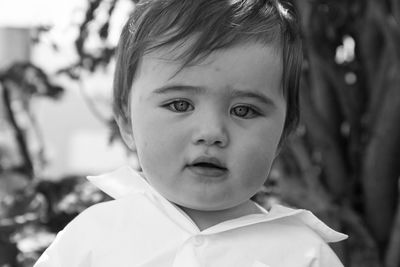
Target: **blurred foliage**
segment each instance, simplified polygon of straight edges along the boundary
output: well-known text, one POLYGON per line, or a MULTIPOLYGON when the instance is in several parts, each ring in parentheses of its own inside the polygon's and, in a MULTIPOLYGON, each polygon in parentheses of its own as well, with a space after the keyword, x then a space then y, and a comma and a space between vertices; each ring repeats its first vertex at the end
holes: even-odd
MULTIPOLYGON (((350 235, 349 240, 332 245, 346 266, 355 267, 400 267, 400 207, 399 200, 400 152, 400 2, 396 0, 294 0, 301 14, 305 57, 300 97, 301 107, 301 124, 296 134, 292 136, 276 161, 265 187, 254 199, 267 207, 273 202, 282 202, 296 207, 310 209, 332 227, 350 235)), ((12 240, 22 240, 31 233, 54 233, 64 225, 84 207, 104 198, 83 201, 82 194, 75 191, 76 187, 61 183, 56 186, 63 193, 61 198, 57 190, 43 190, 44 185, 33 187, 31 195, 24 193, 28 204, 14 219, 23 214, 34 214, 40 223, 32 224, 26 229, 19 226, 18 231, 1 231, 0 246, 12 240), (6 240, 3 233, 9 233, 6 240), (66 202, 74 205, 61 205, 66 202)), ((73 79, 80 79, 81 70, 95 71, 100 67, 108 65, 113 57, 115 49, 107 43, 109 23, 118 1, 90 0, 75 43, 80 60, 58 72, 69 75, 73 79), (88 36, 95 34, 103 42, 96 50, 87 49, 88 36), (100 10, 106 11, 109 19, 99 18, 100 10), (88 30, 96 22, 98 26, 95 32, 88 30)), ((110 117, 106 126, 113 129, 110 141, 118 137, 118 129, 110 117)), ((6 255, 21 250, 15 245, 7 247, 6 255)), ((29 170, 38 164, 24 165, 29 170)), ((20 149, 19 154, 28 154, 20 149)))
POLYGON ((305 58, 300 96, 302 123, 297 135, 293 138, 279 160, 277 165, 285 174, 280 179, 279 189, 283 200, 294 205, 311 209, 332 226, 350 235, 347 241, 334 246, 346 266, 375 266, 400 267, 400 207, 399 203, 400 151, 400 61, 399 53, 400 41, 400 6, 398 1, 346 1, 315 1, 297 0, 296 3, 302 16, 302 24, 305 58))
POLYGON ((52 83, 43 70, 30 63, 17 63, 0 73, 1 110, 0 117, 0 222, 0 266, 32 266, 38 257, 54 238, 56 233, 84 209, 96 203, 108 200, 107 196, 84 180, 84 176, 77 176, 61 177, 53 181, 47 180, 41 180, 38 174, 47 164, 44 154, 44 144, 31 107, 32 99, 38 97, 47 97, 55 100, 61 98, 64 89, 52 83))
POLYGON ((29 175, 29 177, 33 177, 35 168, 41 168, 45 163, 43 156, 44 143, 41 136, 40 130, 37 126, 35 118, 31 108, 31 99, 37 97, 46 97, 56 99, 62 95, 64 89, 59 86, 52 84, 45 73, 39 68, 30 63, 16 63, 3 72, 0 72, 0 85, 2 114, 1 118, 2 135, 6 136, 6 132, 15 137, 17 152, 12 149, 7 149, 8 141, 4 136, 4 142, 0 144, 2 146, 0 152, 0 170, 6 170, 15 169, 29 175), (6 153, 17 154, 18 159, 13 161, 14 156, 6 153), (34 145, 37 148, 33 149, 34 145))
POLYGON ((49 181, 43 180, 36 183, 31 183, 28 187, 3 197, 0 203, 0 266, 7 264, 10 266, 32 266, 33 264, 54 239, 57 232, 61 231, 70 221, 82 211, 93 204, 109 200, 110 198, 86 181, 83 176, 71 176, 67 177, 60 177, 60 180, 54 181, 49 181))

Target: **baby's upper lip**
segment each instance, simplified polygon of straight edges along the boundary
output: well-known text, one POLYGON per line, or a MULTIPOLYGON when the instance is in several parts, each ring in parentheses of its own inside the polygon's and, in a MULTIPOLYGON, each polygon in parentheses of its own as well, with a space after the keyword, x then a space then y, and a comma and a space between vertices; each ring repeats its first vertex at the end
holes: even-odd
POLYGON ((204 156, 200 156, 194 160, 189 164, 190 166, 203 163, 207 164, 211 164, 214 165, 219 168, 223 169, 227 169, 225 165, 219 159, 215 157, 204 156))

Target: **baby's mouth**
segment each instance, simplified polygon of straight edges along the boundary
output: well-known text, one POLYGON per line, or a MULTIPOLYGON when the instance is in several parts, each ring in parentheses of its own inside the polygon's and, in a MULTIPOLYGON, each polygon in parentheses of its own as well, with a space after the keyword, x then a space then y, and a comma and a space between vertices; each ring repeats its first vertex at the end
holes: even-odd
POLYGON ((202 176, 218 177, 221 176, 225 175, 228 171, 224 164, 223 164, 217 159, 215 158, 201 157, 192 162, 192 163, 187 165, 188 169, 195 174, 202 176))
POLYGON ((191 166, 203 168, 213 168, 218 169, 225 170, 227 169, 223 167, 212 163, 203 162, 205 163, 198 163, 191 165, 191 166))

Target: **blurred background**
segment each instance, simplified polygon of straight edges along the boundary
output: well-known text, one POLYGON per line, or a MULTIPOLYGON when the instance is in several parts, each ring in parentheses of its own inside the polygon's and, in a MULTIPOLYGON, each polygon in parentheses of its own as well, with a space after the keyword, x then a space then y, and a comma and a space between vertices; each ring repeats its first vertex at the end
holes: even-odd
MULTIPOLYGON (((16 0, 10 1, 0 0, 0 267, 31 266, 63 227, 82 210, 93 204, 111 199, 86 182, 85 176, 100 174, 124 164, 137 165, 135 158, 122 143, 111 114, 111 92, 115 47, 123 24, 136 5, 134 0, 16 0)), ((276 202, 296 207, 309 209, 330 226, 349 235, 350 239, 332 246, 346 266, 400 267, 400 207, 399 203, 400 151, 400 0, 293 0, 301 15, 305 60, 303 67, 300 98, 301 124, 280 154, 263 189, 253 199, 267 208, 276 202)))

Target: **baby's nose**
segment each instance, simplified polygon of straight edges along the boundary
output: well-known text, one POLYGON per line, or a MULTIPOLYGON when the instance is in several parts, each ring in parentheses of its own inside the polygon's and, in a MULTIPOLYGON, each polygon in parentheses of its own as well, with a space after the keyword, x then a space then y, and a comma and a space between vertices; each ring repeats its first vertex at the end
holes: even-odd
POLYGON ((204 118, 196 123, 198 126, 194 134, 193 139, 194 144, 199 145, 211 146, 215 145, 219 147, 226 147, 229 142, 229 138, 228 133, 224 124, 223 119, 219 118, 215 116, 208 116, 208 118, 204 118))

